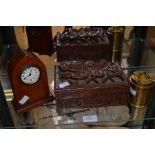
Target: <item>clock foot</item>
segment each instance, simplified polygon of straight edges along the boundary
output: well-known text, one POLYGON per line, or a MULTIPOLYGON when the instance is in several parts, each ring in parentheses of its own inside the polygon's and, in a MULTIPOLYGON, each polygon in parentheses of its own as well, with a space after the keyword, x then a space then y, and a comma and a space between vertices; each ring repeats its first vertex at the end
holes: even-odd
POLYGON ((19 105, 17 101, 13 100, 12 103, 14 106, 15 110, 17 113, 21 113, 29 111, 29 110, 34 108, 40 106, 49 102, 51 102, 55 99, 54 98, 53 96, 50 96, 42 99, 40 99, 36 101, 34 101, 30 103, 28 103, 24 105, 19 105))

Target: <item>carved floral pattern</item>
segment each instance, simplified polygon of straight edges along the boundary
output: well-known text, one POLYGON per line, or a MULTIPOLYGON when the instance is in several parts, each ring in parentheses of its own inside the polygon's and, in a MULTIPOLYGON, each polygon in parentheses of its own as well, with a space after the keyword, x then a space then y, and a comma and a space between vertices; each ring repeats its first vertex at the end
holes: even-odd
POLYGON ((124 81, 124 79, 122 75, 122 71, 120 67, 114 63, 108 62, 105 60, 100 60, 99 62, 91 61, 75 61, 61 62, 59 65, 59 70, 60 80, 66 80, 70 82, 70 84, 78 85, 82 83, 82 85, 87 85, 91 83, 93 81, 94 83, 92 84, 101 84, 106 83, 107 80, 109 80, 113 83, 116 83, 117 81, 117 80, 113 78, 116 77, 120 79, 118 80, 124 81))
POLYGON ((79 30, 71 28, 67 29, 66 29, 62 32, 58 33, 57 38, 57 42, 58 42, 66 44, 71 43, 69 44, 74 43, 84 43, 91 42, 95 43, 93 42, 98 42, 99 40, 104 41, 105 37, 105 32, 103 28, 82 28, 79 30))
POLYGON ((85 108, 98 107, 116 105, 126 105, 128 102, 129 88, 129 84, 124 75, 122 70, 119 65, 115 64, 116 63, 107 62, 106 60, 94 61, 90 60, 92 61, 71 61, 61 62, 57 65, 56 70, 56 91, 55 89, 57 108, 60 113, 63 108, 85 108), (60 83, 64 81, 68 81, 70 85, 68 85, 62 89, 58 87, 60 83), (77 92, 77 89, 75 89, 80 87, 77 92), (92 87, 87 87, 90 86, 92 87))

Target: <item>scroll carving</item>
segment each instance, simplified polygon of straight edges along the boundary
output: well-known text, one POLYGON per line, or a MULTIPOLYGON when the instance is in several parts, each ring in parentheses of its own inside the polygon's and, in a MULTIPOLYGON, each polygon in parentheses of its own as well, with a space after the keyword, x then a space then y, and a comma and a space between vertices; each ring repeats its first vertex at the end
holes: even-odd
POLYGON ((66 80, 70 82, 71 84, 80 85, 87 85, 93 82, 93 84, 102 84, 109 80, 113 83, 115 83, 117 82, 116 77, 120 79, 118 80, 124 81, 124 79, 122 76, 122 71, 119 66, 113 63, 109 62, 108 62, 105 60, 100 60, 99 62, 91 61, 75 61, 61 62, 59 66, 59 70, 60 80, 66 80))
POLYGON ((101 61, 94 61, 90 60, 86 61, 67 61, 61 62, 57 65, 56 70, 56 83, 55 92, 56 98, 57 108, 60 113, 63 108, 89 108, 96 107, 120 105, 124 105, 128 104, 129 86, 129 84, 123 73, 123 72, 119 65, 114 63, 109 62, 104 59, 99 60, 101 61), (60 88, 58 84, 62 83, 67 81, 70 84, 64 87, 65 88, 60 88))
POLYGON ((59 33, 57 37, 57 41, 64 44, 71 43, 69 44, 74 43, 81 43, 92 42, 94 42, 92 43, 97 42, 101 40, 102 41, 104 41, 105 37, 105 31, 101 28, 82 28, 79 30, 71 28, 67 29, 63 30, 65 31, 59 33))

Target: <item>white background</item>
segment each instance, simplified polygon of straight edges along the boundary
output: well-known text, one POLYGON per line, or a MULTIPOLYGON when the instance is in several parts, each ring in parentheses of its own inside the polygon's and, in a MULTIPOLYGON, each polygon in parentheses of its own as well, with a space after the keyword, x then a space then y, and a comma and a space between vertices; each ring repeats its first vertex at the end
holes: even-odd
POLYGON ((105 25, 109 26, 114 25, 133 26, 140 25, 138 26, 147 25, 155 25, 154 10, 154 5, 153 0, 124 0, 5 0, 1 0, 0 5, 0 15, 1 19, 0 24, 3 25, 39 25, 62 26, 66 26, 70 25, 75 26, 83 25, 87 26, 92 25, 105 25))

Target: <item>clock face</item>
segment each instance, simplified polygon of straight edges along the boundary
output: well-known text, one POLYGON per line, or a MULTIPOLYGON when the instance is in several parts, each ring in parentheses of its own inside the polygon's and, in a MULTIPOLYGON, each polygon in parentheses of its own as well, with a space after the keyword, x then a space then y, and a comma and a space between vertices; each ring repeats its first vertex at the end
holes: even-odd
POLYGON ((20 75, 21 81, 26 84, 32 84, 36 83, 39 79, 40 75, 40 70, 37 66, 31 65, 26 67, 22 70, 22 71, 20 75))

